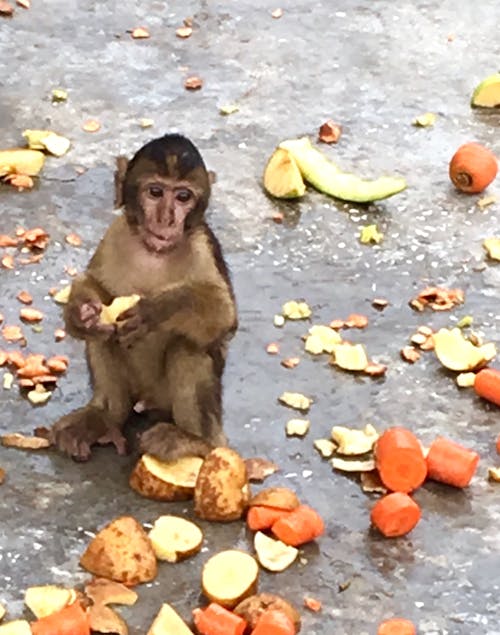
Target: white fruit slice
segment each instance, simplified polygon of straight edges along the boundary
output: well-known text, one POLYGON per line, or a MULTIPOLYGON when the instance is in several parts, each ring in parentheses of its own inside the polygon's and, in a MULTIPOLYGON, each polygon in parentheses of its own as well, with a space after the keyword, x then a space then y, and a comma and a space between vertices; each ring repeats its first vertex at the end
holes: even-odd
POLYGON ((255 534, 254 541, 254 546, 258 560, 262 567, 270 571, 277 572, 282 571, 290 566, 294 562, 298 555, 298 551, 295 547, 289 546, 279 540, 271 538, 263 533, 259 531, 255 534))

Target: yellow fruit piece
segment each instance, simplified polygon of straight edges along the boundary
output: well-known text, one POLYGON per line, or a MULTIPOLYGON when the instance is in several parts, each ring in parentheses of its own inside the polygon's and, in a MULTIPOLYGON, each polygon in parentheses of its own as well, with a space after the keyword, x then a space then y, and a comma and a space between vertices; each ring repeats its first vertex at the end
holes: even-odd
POLYGON ((203 535, 199 527, 192 522, 184 518, 171 515, 166 515, 158 518, 155 522, 149 534, 150 539, 156 556, 159 560, 163 560, 173 563, 195 554, 200 550, 203 540, 203 535))
POLYGON ((288 301, 283 305, 282 309, 282 313, 285 318, 292 320, 306 319, 310 316, 312 312, 310 308, 306 302, 288 301))
POLYGON ((483 241, 483 246, 486 251, 489 258, 493 260, 500 260, 500 238, 488 238, 483 241))
POLYGON ((342 339, 338 332, 328 326, 320 325, 314 325, 309 330, 309 335, 306 340, 305 346, 305 350, 313 354, 318 354, 323 352, 328 353, 332 353, 337 345, 341 343, 342 339))
POLYGON ((31 627, 28 621, 24 620, 14 620, 1 625, 0 626, 0 635, 32 635, 31 627))
POLYGON ((301 197, 305 192, 305 185, 298 167, 295 161, 289 152, 282 148, 277 148, 267 163, 264 173, 264 186, 267 192, 274 197, 287 199, 301 197))
POLYGON ((495 74, 490 76, 483 80, 474 90, 471 100, 471 106, 476 107, 480 107, 491 108, 500 106, 500 73, 495 74))
POLYGON ((336 346, 333 353, 334 364, 345 370, 356 371, 362 371, 368 366, 368 358, 364 346, 360 344, 353 345, 348 343, 343 343, 336 346))
POLYGON ((481 346, 476 346, 470 341, 465 338, 459 328, 449 329, 442 328, 432 336, 434 341, 435 346, 434 350, 437 357, 443 366, 451 370, 461 372, 474 370, 484 365, 495 357, 497 352, 495 344, 491 343, 485 344, 481 346))
POLYGON ((412 125, 419 127, 429 127, 433 126, 436 120, 436 114, 429 112, 423 114, 418 116, 413 120, 412 125))
POLYGON ((282 571, 290 566, 296 559, 299 553, 297 548, 287 545, 281 541, 271 538, 260 531, 255 534, 254 541, 254 546, 257 556, 260 565, 267 570, 277 572, 282 571))
POLYGON ((110 305, 104 305, 101 311, 100 318, 101 323, 108 324, 112 324, 116 322, 118 316, 122 313, 128 310, 134 306, 139 302, 140 298, 139 294, 133 294, 129 296, 123 296, 115 298, 110 305))
POLYGON ((64 287, 57 292, 53 297, 54 301, 59 304, 67 304, 69 300, 69 298, 71 291, 71 285, 66 285, 68 286, 64 287))
POLYGON ((15 148, 13 149, 0 151, 0 177, 10 174, 17 174, 29 176, 37 176, 44 164, 45 156, 41 151, 22 148, 15 148))
POLYGON ((53 585, 47 585, 43 586, 31 587, 26 590, 24 601, 26 605, 37 618, 42 618, 60 610, 74 601, 75 595, 71 590, 53 585))
POLYGON ((374 243, 379 244, 383 240, 384 234, 378 231, 377 225, 373 224, 372 225, 362 226, 360 230, 360 235, 359 239, 361 243, 366 244, 374 243))
POLYGON ((28 129, 23 132, 23 135, 27 140, 29 148, 35 150, 46 150, 55 156, 63 156, 69 150, 71 143, 67 138, 48 130, 32 130, 28 129))
POLYGON ((310 421, 305 419, 290 419, 286 425, 286 432, 287 436, 297 436, 302 437, 306 435, 309 430, 310 426, 310 421))
POLYGON ((330 458, 334 453, 336 446, 333 442, 328 439, 318 439, 314 441, 314 447, 320 454, 322 458, 330 458))
POLYGON ((193 632, 176 612, 169 604, 163 604, 153 623, 148 631, 147 635, 193 635, 193 632))
POLYGON ((285 405, 298 410, 306 411, 310 408, 312 401, 311 399, 300 393, 285 392, 279 397, 279 401, 285 405))

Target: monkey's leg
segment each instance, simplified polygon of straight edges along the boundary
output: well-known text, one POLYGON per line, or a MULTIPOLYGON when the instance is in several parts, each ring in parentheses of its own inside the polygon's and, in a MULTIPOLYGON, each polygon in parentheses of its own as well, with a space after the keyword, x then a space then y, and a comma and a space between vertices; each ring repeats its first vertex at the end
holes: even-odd
POLYGON ((195 455, 204 456, 214 447, 227 445, 227 440, 222 428, 222 387, 221 383, 222 369, 218 368, 209 354, 193 350, 186 346, 179 345, 167 351, 166 360, 167 365, 166 376, 162 382, 163 392, 158 392, 156 398, 159 408, 168 399, 176 426, 164 423, 157 424, 141 436, 141 449, 163 460, 171 460, 185 456, 195 455))
POLYGON ((133 400, 129 386, 125 361, 116 342, 91 341, 87 342, 87 354, 89 367, 93 381, 94 395, 87 405, 72 412, 58 420, 51 428, 51 440, 60 450, 72 456, 75 460, 84 461, 90 459, 91 445, 112 443, 120 454, 126 453, 126 444, 121 429, 131 410, 133 400))

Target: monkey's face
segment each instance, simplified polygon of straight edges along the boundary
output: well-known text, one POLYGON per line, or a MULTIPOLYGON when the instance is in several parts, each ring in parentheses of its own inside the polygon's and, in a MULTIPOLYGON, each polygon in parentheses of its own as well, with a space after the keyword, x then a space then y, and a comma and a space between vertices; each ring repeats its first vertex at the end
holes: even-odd
POLYGON ((198 203, 198 195, 187 181, 178 181, 158 176, 146 179, 139 187, 138 196, 138 205, 141 217, 137 226, 137 230, 142 241, 149 251, 159 253, 168 251, 176 247, 180 242, 184 234, 186 217, 195 209, 198 203))

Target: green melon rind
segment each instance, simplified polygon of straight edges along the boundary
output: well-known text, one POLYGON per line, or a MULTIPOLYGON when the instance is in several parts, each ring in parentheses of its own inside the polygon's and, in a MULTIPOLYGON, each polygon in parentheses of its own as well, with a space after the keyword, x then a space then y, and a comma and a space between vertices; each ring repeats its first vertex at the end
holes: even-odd
POLYGON ((492 108, 500 106, 500 73, 497 73, 484 79, 474 90, 471 100, 471 107, 477 107, 492 108), (490 102, 483 101, 485 91, 491 91, 492 89, 497 96, 490 102))
POLYGON ((339 168, 323 154, 312 146, 307 136, 299 139, 287 140, 281 143, 279 147, 288 150, 295 160, 304 179, 320 191, 333 197, 352 202, 364 203, 384 199, 396 194, 405 189, 407 185, 405 179, 400 177, 383 177, 373 180, 364 180, 355 175, 341 172, 339 168))

